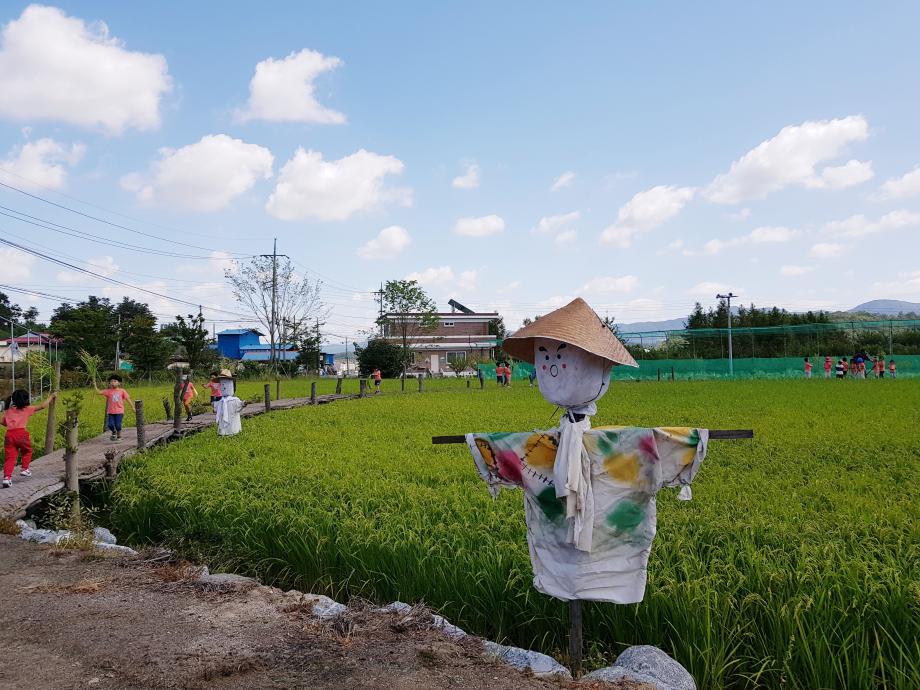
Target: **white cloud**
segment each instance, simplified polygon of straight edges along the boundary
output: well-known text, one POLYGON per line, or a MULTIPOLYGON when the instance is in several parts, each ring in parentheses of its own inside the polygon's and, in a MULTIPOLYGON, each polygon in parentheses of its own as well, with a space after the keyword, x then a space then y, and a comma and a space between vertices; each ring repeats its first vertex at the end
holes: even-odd
POLYGON ((149 176, 138 173, 128 174, 121 179, 122 188, 135 193, 140 202, 200 212, 216 211, 227 206, 233 199, 251 189, 259 178, 270 178, 272 174, 273 154, 266 148, 221 134, 204 136, 200 141, 175 150, 166 148, 160 150, 160 159, 154 163, 149 176))
MULTIPOLYGON (((763 199, 770 193, 791 185, 814 187, 830 186, 830 180, 850 179, 866 172, 864 167, 842 173, 839 168, 824 168, 830 179, 822 178, 815 169, 821 162, 838 158, 849 144, 867 139, 869 130, 867 120, 860 115, 838 119, 819 121, 807 121, 799 125, 785 127, 774 137, 763 142, 731 164, 729 172, 718 175, 703 192, 704 197, 715 203, 732 204, 751 199, 763 199)), ((867 165, 853 161, 858 167, 867 165)))
POLYGON ((780 269, 781 276, 794 277, 805 275, 815 270, 813 266, 789 265, 783 265, 780 269))
POLYGON ((431 267, 419 272, 414 272, 407 275, 405 279, 417 281, 420 285, 428 287, 442 287, 453 284, 455 280, 455 275, 451 266, 442 266, 438 267, 431 267))
POLYGON ((727 218, 732 221, 742 221, 748 219, 751 215, 751 210, 749 207, 745 207, 736 212, 727 214, 727 218))
POLYGON ((699 283, 687 290, 687 294, 697 297, 704 298, 710 298, 715 299, 716 294, 728 293, 732 288, 723 283, 707 281, 699 283))
POLYGON ((382 229, 377 236, 358 248, 356 253, 363 258, 370 259, 383 259, 395 257, 408 247, 411 242, 411 236, 405 228, 393 225, 382 229))
POLYGON ((499 216, 493 214, 481 217, 461 218, 457 220, 454 229, 455 234, 463 236, 474 237, 483 237, 501 233, 504 229, 505 225, 504 220, 499 216))
POLYGON ((344 114, 325 107, 317 101, 313 82, 319 76, 340 66, 342 62, 339 58, 325 56, 318 52, 305 49, 278 60, 270 58, 258 63, 251 81, 249 102, 246 109, 237 114, 241 121, 260 120, 279 122, 302 122, 324 124, 341 124, 347 121, 344 114))
POLYGON ((880 188, 876 198, 884 200, 887 199, 901 199, 910 197, 920 195, 920 166, 917 167, 900 177, 888 179, 880 188))
POLYGON ((552 184, 550 190, 552 193, 571 185, 577 175, 572 171, 566 171, 557 177, 552 184))
POLYGON ((572 224, 580 219, 580 211, 574 211, 569 213, 544 217, 540 219, 538 223, 530 232, 537 234, 545 234, 556 233, 565 230, 571 229, 572 224))
POLYGON ((466 290, 473 290, 476 286, 478 278, 478 271, 474 270, 467 270, 461 272, 458 278, 457 285, 458 288, 466 290))
POLYGON ((623 276, 607 276, 595 277, 583 286, 579 291, 580 294, 591 294, 628 293, 635 289, 639 284, 639 279, 633 275, 627 275, 623 276))
POLYGON ((0 181, 20 187, 60 189, 65 186, 67 174, 65 166, 72 167, 80 161, 86 150, 84 144, 76 143, 67 146, 46 137, 33 142, 26 142, 20 147, 14 147, 5 159, 0 162, 0 181))
POLYGON ((234 269, 236 262, 228 252, 221 250, 216 250, 211 253, 208 263, 213 274, 223 276, 225 271, 234 269))
MULTIPOLYGON (((791 241, 798 233, 794 230, 781 226, 761 226, 744 235, 727 240, 713 239, 703 244, 703 252, 712 255, 716 254, 726 248, 751 244, 783 243, 791 241)), ((693 255, 693 251, 687 251, 685 255, 693 255)))
POLYGON ((31 278, 33 265, 34 265, 36 258, 32 255, 12 247, 0 247, 0 264, 3 268, 3 277, 4 281, 14 284, 20 282, 25 281, 31 278))
POLYGON ((572 245, 577 240, 577 231, 573 230, 567 230, 556 235, 554 239, 554 244, 561 247, 567 247, 572 245))
POLYGON ((166 61, 162 55, 127 51, 120 40, 110 36, 106 25, 100 21, 89 24, 78 18, 68 17, 61 9, 31 4, 17 20, 12 20, 3 27, 0 57, 0 115, 14 120, 53 120, 118 134, 129 128, 144 130, 157 129, 160 124, 160 99, 172 89, 166 61))
POLYGON ((883 297, 904 297, 913 300, 920 299, 920 270, 915 271, 898 273, 898 280, 889 282, 875 282, 872 287, 874 294, 883 297))
POLYGON ((636 194, 624 205, 619 209, 616 223, 606 228, 601 235, 601 242, 624 248, 630 246, 635 236, 653 229, 671 219, 691 200, 695 192, 695 188, 660 185, 636 194))
MULTIPOLYGON (((86 269, 106 277, 114 275, 120 268, 112 256, 106 255, 89 258, 83 264, 86 269)), ((92 278, 83 273, 74 271, 62 271, 57 274, 56 279, 62 283, 78 283, 92 278)))
POLYGON ((810 250, 810 256, 821 259, 838 257, 842 255, 846 249, 846 246, 838 243, 815 243, 810 250))
POLYGON ((473 163, 468 165, 466 171, 463 175, 456 177, 452 180, 452 187, 459 189, 474 189, 479 187, 480 179, 479 175, 480 169, 479 164, 473 163))
POLYGON ((920 213, 911 212, 906 210, 897 210, 886 214, 876 221, 871 221, 862 214, 858 214, 843 220, 830 222, 824 226, 825 232, 842 237, 860 237, 908 227, 920 226, 920 213))
POLYGON ((871 161, 864 161, 850 160, 845 165, 841 166, 823 168, 820 177, 807 185, 816 188, 841 189, 861 184, 875 177, 871 161))
POLYGON ((337 160, 325 161, 320 152, 299 148, 282 169, 275 188, 268 200, 266 210, 273 216, 282 220, 298 220, 310 218, 326 221, 347 219, 357 213, 374 209, 388 203, 397 203, 407 206, 411 205, 411 190, 384 186, 386 175, 400 175, 405 166, 397 157, 380 155, 363 149, 337 160))

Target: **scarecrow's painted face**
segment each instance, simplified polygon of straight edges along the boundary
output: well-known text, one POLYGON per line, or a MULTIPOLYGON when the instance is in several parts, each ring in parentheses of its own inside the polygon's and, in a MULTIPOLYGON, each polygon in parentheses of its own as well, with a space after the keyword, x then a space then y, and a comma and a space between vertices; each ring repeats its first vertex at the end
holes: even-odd
POLYGON ((235 392, 235 388, 233 379, 225 378, 219 379, 221 395, 223 397, 230 397, 234 396, 235 392))
POLYGON ((610 362, 573 345, 546 338, 536 338, 534 344, 535 349, 534 360, 539 389, 546 400, 561 407, 574 407, 596 401, 604 395, 609 387, 611 366, 610 362))

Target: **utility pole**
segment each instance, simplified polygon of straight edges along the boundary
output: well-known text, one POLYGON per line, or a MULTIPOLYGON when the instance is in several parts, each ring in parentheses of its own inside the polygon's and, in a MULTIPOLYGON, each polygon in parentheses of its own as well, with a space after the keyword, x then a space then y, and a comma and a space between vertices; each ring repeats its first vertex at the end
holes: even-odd
POLYGON ((732 334, 731 330, 732 326, 731 299, 737 296, 730 292, 726 295, 718 294, 716 295, 717 299, 725 299, 727 302, 728 337, 728 349, 729 371, 729 376, 733 378, 733 366, 732 343, 732 334))
POLYGON ((272 283, 271 306, 270 351, 270 362, 272 370, 276 372, 275 332, 277 328, 276 317, 277 274, 277 239, 274 237, 272 260, 272 283))
POLYGON ((380 329, 380 334, 384 335, 383 330, 384 296, 383 283, 381 283, 379 292, 378 290, 373 292, 378 302, 379 307, 378 310, 378 325, 380 329))
POLYGON ((115 366, 116 372, 120 370, 121 359, 120 348, 121 322, 121 315, 119 312, 118 317, 118 321, 116 337, 115 362, 115 366))
POLYGON ((346 337, 345 342, 346 347, 345 350, 345 355, 346 373, 346 377, 348 376, 350 372, 349 368, 348 349, 349 351, 348 340, 346 337))

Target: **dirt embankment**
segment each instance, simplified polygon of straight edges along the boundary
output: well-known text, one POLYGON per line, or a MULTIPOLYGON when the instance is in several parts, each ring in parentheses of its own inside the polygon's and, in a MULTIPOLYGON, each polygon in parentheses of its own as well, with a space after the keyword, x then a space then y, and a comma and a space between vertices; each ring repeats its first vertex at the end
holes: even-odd
POLYGON ((472 638, 456 641, 422 623, 367 609, 330 622, 319 622, 277 589, 250 586, 211 589, 195 583, 182 569, 162 561, 102 557, 91 553, 30 545, 12 536, 0 535, 0 589, 4 594, 0 617, 5 653, 0 669, 0 687, 7 689, 62 688, 385 688, 389 690, 418 690, 422 688, 478 688, 498 690, 592 686, 535 679, 481 657, 478 641, 472 638))

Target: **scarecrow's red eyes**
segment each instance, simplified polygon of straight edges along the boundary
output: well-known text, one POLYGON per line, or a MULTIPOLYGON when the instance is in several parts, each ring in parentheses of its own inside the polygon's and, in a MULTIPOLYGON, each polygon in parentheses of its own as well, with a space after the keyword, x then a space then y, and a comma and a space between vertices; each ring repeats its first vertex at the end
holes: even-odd
POLYGON ((564 369, 568 368, 567 367, 567 366, 564 362, 562 365, 563 370, 564 369))
POLYGON ((546 365, 543 365, 542 368, 544 370, 548 369, 547 368, 546 365))

